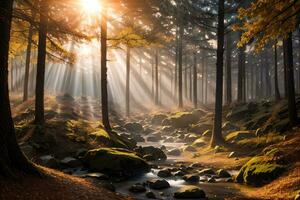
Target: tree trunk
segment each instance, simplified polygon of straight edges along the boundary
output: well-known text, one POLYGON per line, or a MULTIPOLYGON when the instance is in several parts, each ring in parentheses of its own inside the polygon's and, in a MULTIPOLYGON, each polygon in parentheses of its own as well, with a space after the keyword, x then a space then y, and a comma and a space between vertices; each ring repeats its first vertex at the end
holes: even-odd
POLYGON ((126 111, 126 116, 129 117, 130 115, 130 73, 131 69, 130 71, 131 65, 131 49, 128 45, 127 47, 126 54, 126 92, 125 96, 126 100, 125 99, 126 103, 125 107, 126 111))
POLYGON ((226 102, 229 106, 232 102, 232 78, 231 73, 232 51, 231 44, 232 46, 231 36, 232 35, 228 34, 226 39, 226 102))
POLYGON ((267 98, 271 96, 271 91, 272 89, 270 77, 270 67, 268 57, 269 56, 267 50, 265 50, 265 54, 264 58, 265 64, 264 62, 265 69, 265 73, 266 89, 266 96, 267 98))
POLYGON ((175 55, 175 77, 174 92, 174 98, 175 102, 177 98, 178 84, 178 47, 179 43, 178 34, 179 30, 178 32, 178 28, 176 28, 176 40, 175 55))
POLYGON ((194 55, 194 59, 193 74, 193 98, 194 108, 197 108, 198 99, 197 94, 198 91, 197 86, 198 86, 197 79, 198 81, 197 76, 197 55, 195 51, 194 55))
POLYGON ((40 10, 41 14, 40 16, 39 29, 39 33, 38 54, 37 66, 36 83, 36 90, 35 109, 35 124, 39 125, 43 125, 44 123, 44 90, 45 76, 46 54, 46 40, 47 36, 48 16, 48 6, 46 1, 44 0, 45 1, 41 1, 40 10))
MULTIPOLYGON (((28 100, 28 96, 29 78, 30 65, 31 55, 32 43, 33 29, 33 25, 31 22, 30 25, 28 35, 27 42, 26 59, 25 70, 24 81, 23 98, 23 102, 27 101, 28 100)), ((32 18, 34 21, 35 15, 35 13, 32 14, 32 18)))
POLYGON ((182 66, 183 48, 183 43, 182 38, 183 40, 184 29, 182 24, 181 23, 183 22, 180 22, 179 31, 178 54, 178 87, 178 92, 179 108, 183 108, 183 98, 182 81, 182 72, 183 74, 182 66))
POLYGON ((11 111, 9 95, 8 82, 8 60, 9 48, 10 32, 12 15, 13 1, 12 0, 8 0, 4 1, 0 1, 1 18, 0 19, 0 80, 0 111, 0 144, 0 176, 14 178, 15 176, 14 172, 17 170, 27 173, 34 174, 39 174, 38 170, 34 166, 31 162, 30 163, 21 151, 19 147, 16 139, 14 126, 13 121, 11 115, 11 111))
POLYGON ((274 63, 275 61, 274 70, 274 81, 275 97, 276 101, 279 101, 281 99, 279 90, 278 81, 278 61, 277 46, 277 40, 274 46, 274 63))
POLYGON ((218 21, 217 36, 218 40, 217 45, 217 54, 216 75, 216 86, 215 105, 215 109, 214 126, 211 141, 211 146, 214 147, 214 146, 224 142, 224 140, 222 134, 222 109, 223 97, 222 99, 223 93, 223 65, 224 43, 224 0, 219 0, 218 5, 218 21))
POLYGON ((294 76, 293 63, 293 53, 292 38, 292 34, 290 33, 288 38, 285 40, 284 41, 284 57, 285 61, 286 77, 287 88, 288 104, 289 115, 290 125, 293 126, 297 124, 297 110, 295 96, 294 76))
MULTIPOLYGON (((242 103, 244 102, 244 92, 245 74, 245 47, 241 47, 239 48, 238 49, 238 81, 237 102, 242 103)), ((241 33, 240 34, 241 36, 241 33)))
POLYGON ((156 49, 155 52, 155 105, 159 105, 159 81, 158 66, 158 49, 156 49))
POLYGON ((101 92, 102 112, 102 122, 104 126, 104 127, 107 131, 111 131, 111 128, 109 120, 108 98, 108 94, 107 87, 108 83, 107 82, 107 9, 103 8, 102 12, 101 21, 101 92))

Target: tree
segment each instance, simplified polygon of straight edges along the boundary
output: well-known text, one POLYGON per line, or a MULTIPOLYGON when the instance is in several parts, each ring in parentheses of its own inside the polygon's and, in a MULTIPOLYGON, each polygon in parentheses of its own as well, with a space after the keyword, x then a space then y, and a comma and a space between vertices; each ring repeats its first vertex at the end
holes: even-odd
POLYGON ((198 83, 197 80, 198 80, 197 73, 197 54, 195 51, 194 56, 193 71, 193 96, 194 108, 197 108, 198 99, 197 94, 198 89, 197 88, 198 83))
POLYGON ((101 14, 101 92, 102 112, 102 121, 104 126, 107 131, 111 131, 111 127, 109 121, 108 101, 107 80, 107 10, 106 3, 103 3, 103 8, 101 14))
POLYGON ((231 60, 232 54, 231 34, 227 34, 226 41, 226 102, 227 104, 231 104, 232 100, 232 83, 231 66, 232 58, 231 60))
POLYGON ((14 126, 11 114, 11 110, 10 103, 8 85, 8 57, 11 25, 13 5, 13 0, 0 1, 0 11, 1 9, 0 18, 0 108, 1 112, 0 113, 0 143, 1 141, 0 150, 0 176, 9 177, 16 177, 15 170, 21 171, 26 173, 35 174, 39 174, 38 170, 34 166, 31 162, 30 163, 21 151, 19 147, 16 139, 14 126))
POLYGON ((275 97, 276 101, 279 101, 281 99, 279 90, 278 81, 278 60, 277 45, 277 40, 274 45, 274 81, 275 97))
POLYGON ((219 0, 218 5, 218 20, 217 37, 218 41, 217 42, 217 52, 216 77, 216 86, 215 105, 215 109, 214 126, 211 141, 211 146, 215 146, 216 145, 224 142, 224 140, 222 134, 222 119, 223 87, 223 65, 224 43, 224 0, 219 0))
POLYGON ((44 87, 45 77, 46 55, 46 47, 48 23, 48 5, 46 1, 47 0, 43 0, 41 1, 40 2, 40 11, 39 28, 39 32, 38 53, 37 64, 36 85, 36 90, 35 111, 35 124, 40 125, 44 124, 44 87))

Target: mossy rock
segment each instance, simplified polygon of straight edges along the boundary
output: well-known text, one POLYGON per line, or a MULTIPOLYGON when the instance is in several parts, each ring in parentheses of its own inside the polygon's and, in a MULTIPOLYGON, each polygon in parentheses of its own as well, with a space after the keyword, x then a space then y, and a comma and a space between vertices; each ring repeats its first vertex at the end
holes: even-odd
POLYGON ((189 129, 190 132, 199 133, 199 134, 203 133, 208 130, 212 130, 213 128, 213 124, 209 122, 204 122, 202 123, 202 122, 194 125, 191 125, 189 129))
POLYGON ((141 124, 136 122, 132 122, 134 123, 128 123, 124 125, 124 127, 127 131, 137 133, 142 133, 144 130, 141 124))
POLYGON ((192 143, 193 148, 194 147, 202 147, 206 145, 206 143, 202 138, 200 138, 196 140, 192 143))
POLYGON ((236 132, 229 133, 226 137, 226 141, 236 141, 249 138, 253 138, 256 137, 254 133, 250 131, 234 131, 236 132))
POLYGON ((168 116, 164 114, 157 114, 153 116, 151 120, 151 124, 157 125, 161 125, 164 119, 165 120, 168 116))
POLYGON ((285 167, 284 165, 279 164, 275 161, 269 157, 263 156, 256 156, 258 157, 254 157, 249 161, 240 169, 239 173, 236 178, 236 181, 240 183, 245 183, 249 185, 260 186, 265 184, 275 179, 284 171, 285 167))
POLYGON ((197 114, 194 114, 190 112, 179 112, 168 118, 168 121, 170 123, 166 125, 170 125, 176 128, 185 128, 192 124, 194 124, 198 122, 199 118, 197 114))
POLYGON ((90 169, 97 171, 115 175, 130 176, 135 175, 139 173, 149 171, 149 166, 146 161, 139 157, 135 152, 124 149, 118 148, 98 148, 100 149, 89 150, 85 155, 83 159, 84 161, 90 169))

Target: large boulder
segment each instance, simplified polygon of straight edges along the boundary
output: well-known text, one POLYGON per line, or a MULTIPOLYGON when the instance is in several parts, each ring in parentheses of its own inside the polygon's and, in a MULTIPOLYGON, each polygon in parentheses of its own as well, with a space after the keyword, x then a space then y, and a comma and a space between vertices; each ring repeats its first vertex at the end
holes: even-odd
POLYGON ((236 181, 240 183, 245 183, 251 185, 258 186, 263 185, 273 180, 279 176, 284 170, 285 168, 286 167, 276 162, 272 157, 262 156, 256 156, 258 157, 254 157, 250 160, 240 169, 239 173, 236 178, 236 181))
POLYGON ((145 147, 139 147, 135 149, 135 151, 143 156, 149 155, 148 156, 152 155, 150 156, 155 160, 166 160, 167 158, 166 154, 159 148, 158 148, 151 146, 147 146, 145 147))
POLYGON ((174 198, 181 199, 198 199, 205 198, 206 196, 205 192, 200 188, 195 186, 185 186, 177 190, 174 194, 174 198))
POLYGON ((223 169, 221 169, 217 171, 217 173, 218 177, 223 178, 227 178, 231 177, 230 173, 227 171, 223 169))
POLYGON ((151 123, 155 125, 161 125, 164 119, 166 119, 168 116, 164 114, 157 114, 153 116, 151 120, 151 123))
POLYGON ((116 174, 120 174, 125 176, 129 176, 137 174, 137 173, 149 171, 149 166, 146 161, 139 157, 135 152, 124 149, 118 148, 101 148, 97 149, 88 151, 84 157, 85 163, 93 170, 106 173, 115 175, 116 174))
POLYGON ((196 133, 202 134, 207 130, 212 130, 213 128, 213 124, 210 122, 200 122, 200 123, 193 125, 190 126, 189 131, 196 133))
POLYGON ((174 149, 173 149, 167 152, 168 155, 173 156, 180 156, 181 154, 181 150, 176 148, 174 149))
POLYGON ((200 177, 198 175, 194 174, 189 174, 191 175, 187 175, 183 176, 183 178, 186 182, 191 183, 198 183, 200 181, 200 177))
POLYGON ((176 128, 187 128, 189 125, 194 124, 198 122, 199 118, 197 115, 190 112, 179 112, 175 114, 168 118, 168 123, 165 125, 170 125, 176 128))
POLYGON ((144 131, 142 125, 140 123, 134 122, 132 123, 126 123, 124 126, 125 129, 130 132, 141 133, 144 131))

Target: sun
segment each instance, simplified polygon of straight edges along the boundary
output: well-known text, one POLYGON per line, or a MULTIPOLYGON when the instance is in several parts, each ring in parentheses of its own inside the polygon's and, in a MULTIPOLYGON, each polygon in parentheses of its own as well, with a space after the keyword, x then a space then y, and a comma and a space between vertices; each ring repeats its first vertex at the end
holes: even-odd
POLYGON ((101 5, 100 1, 102 0, 80 0, 81 6, 81 7, 87 14, 96 15, 100 13, 101 11, 101 5))

